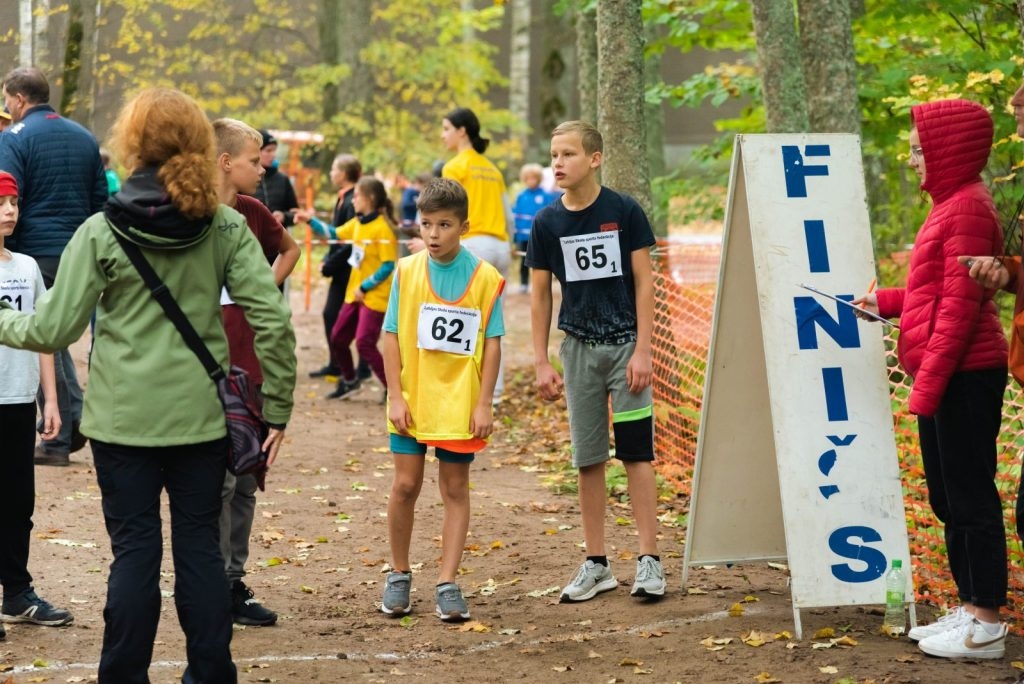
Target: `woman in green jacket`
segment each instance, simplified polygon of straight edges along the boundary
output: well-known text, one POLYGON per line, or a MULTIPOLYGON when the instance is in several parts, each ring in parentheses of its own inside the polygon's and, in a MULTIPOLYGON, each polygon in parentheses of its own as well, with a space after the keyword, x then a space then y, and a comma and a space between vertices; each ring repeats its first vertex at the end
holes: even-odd
POLYGON ((177 615, 186 637, 188 665, 182 681, 229 683, 237 681, 229 649, 232 630, 228 587, 218 546, 218 515, 227 455, 225 418, 214 384, 145 285, 113 235, 114 230, 139 246, 214 356, 226 369, 229 356, 218 303, 222 284, 255 330, 255 347, 264 375, 264 416, 273 428, 264 446, 273 462, 291 412, 295 373, 294 340, 288 308, 276 288, 257 241, 239 214, 216 201, 214 131, 194 100, 172 89, 149 89, 139 94, 122 109, 114 129, 112 147, 131 173, 120 192, 78 229, 64 252, 53 288, 42 296, 31 316, 0 308, 0 344, 45 352, 65 347, 81 337, 95 308, 96 328, 81 430, 91 441, 104 515, 114 554, 108 585, 103 648, 99 669, 99 682, 146 682, 160 611, 159 569, 162 553, 160 494, 166 488, 169 497, 177 615))

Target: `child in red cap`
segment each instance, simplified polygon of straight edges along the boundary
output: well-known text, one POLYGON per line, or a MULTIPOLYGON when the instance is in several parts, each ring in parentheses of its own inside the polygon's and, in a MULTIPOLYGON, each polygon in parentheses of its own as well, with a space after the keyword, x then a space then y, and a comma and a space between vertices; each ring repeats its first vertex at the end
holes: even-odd
MULTIPOLYGON (((41 383, 45 398, 41 435, 44 440, 56 438, 61 424, 57 401, 53 356, 0 346, 0 431, 4 444, 0 456, 0 481, 11 485, 0 499, 0 583, 4 589, 0 618, 4 622, 24 622, 52 626, 68 624, 74 619, 68 611, 54 607, 36 595, 27 567, 35 490, 33 457, 36 427, 36 392, 41 383)), ((25 255, 13 253, 4 247, 4 239, 14 232, 19 217, 17 181, 11 174, 0 171, 0 306, 32 312, 36 300, 45 290, 42 276, 34 259, 25 255)), ((0 624, 0 640, 6 636, 0 624)))

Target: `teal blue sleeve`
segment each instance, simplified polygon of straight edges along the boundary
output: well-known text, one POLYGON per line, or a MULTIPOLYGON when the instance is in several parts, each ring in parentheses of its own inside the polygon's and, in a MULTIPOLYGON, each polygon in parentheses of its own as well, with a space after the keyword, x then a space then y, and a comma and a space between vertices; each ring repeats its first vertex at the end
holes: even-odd
POLYGON ((505 332, 503 317, 503 296, 499 296, 495 301, 485 332, 485 338, 499 337, 504 336, 505 332))
POLYGON ((386 310, 383 325, 383 331, 398 334, 398 312, 399 300, 398 273, 396 272, 392 285, 386 310))
POLYGON ((311 217, 308 224, 313 228, 314 232, 329 239, 337 239, 335 226, 328 224, 315 217, 311 217))

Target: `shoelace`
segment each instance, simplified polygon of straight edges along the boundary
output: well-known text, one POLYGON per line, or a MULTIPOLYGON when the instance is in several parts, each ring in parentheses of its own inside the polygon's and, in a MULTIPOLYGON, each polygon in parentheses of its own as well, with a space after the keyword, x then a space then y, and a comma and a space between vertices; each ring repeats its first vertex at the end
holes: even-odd
POLYGON ((647 581, 654 572, 654 563, 650 560, 639 562, 636 580, 638 582, 647 581))
MULTIPOLYGON (((573 585, 580 585, 584 584, 588 574, 588 568, 585 562, 581 567, 573 581, 573 585)), ((596 569, 597 564, 593 565, 596 569)))

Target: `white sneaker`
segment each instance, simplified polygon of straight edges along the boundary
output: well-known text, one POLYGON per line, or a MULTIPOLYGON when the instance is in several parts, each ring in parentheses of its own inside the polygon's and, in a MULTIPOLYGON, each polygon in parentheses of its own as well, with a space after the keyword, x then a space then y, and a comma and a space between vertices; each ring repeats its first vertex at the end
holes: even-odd
POLYGON ((611 572, 609 567, 586 560, 580 567, 572 581, 563 588, 560 598, 560 602, 576 602, 589 600, 601 592, 612 590, 618 586, 618 582, 611 572))
POLYGON ((635 579, 630 595, 637 598, 660 598, 664 596, 666 585, 662 564, 650 556, 643 556, 637 563, 635 579))
POLYGON ((920 641, 924 639, 957 627, 963 622, 968 622, 973 619, 973 615, 959 606, 953 608, 934 622, 926 625, 919 625, 913 628, 908 632, 907 637, 912 641, 920 641))
POLYGON ((926 638, 920 641, 918 646, 926 654, 946 658, 962 658, 995 659, 1004 657, 1007 628, 1005 623, 999 623, 999 632, 995 635, 989 634, 977 620, 973 618, 969 621, 961 622, 957 627, 926 638))

